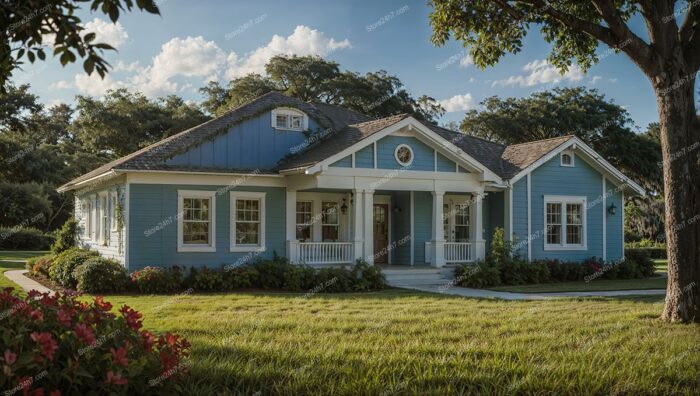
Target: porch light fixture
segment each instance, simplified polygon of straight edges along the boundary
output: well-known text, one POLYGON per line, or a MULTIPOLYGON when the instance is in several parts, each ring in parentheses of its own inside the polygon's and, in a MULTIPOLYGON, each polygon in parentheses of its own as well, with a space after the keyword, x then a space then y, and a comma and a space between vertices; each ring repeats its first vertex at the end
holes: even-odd
POLYGON ((344 197, 342 200, 342 204, 340 208, 342 214, 346 214, 347 212, 348 206, 346 202, 347 201, 344 197))
POLYGON ((611 215, 615 215, 616 213, 616 209, 617 209, 615 204, 613 202, 608 208, 608 213, 611 215))

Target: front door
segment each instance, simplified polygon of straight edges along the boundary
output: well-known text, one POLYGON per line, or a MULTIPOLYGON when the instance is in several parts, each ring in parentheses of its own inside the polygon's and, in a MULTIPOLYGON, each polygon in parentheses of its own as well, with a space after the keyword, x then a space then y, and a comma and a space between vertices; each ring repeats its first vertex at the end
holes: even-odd
POLYGON ((374 257, 374 262, 378 264, 387 264, 389 255, 388 246, 388 230, 389 226, 388 211, 388 204, 374 204, 373 209, 373 235, 374 257))

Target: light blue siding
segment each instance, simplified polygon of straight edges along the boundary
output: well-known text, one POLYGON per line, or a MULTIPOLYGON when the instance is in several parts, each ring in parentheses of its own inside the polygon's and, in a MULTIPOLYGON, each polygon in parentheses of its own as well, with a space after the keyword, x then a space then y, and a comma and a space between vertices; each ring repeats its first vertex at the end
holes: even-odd
MULTIPOLYGON (((294 153, 306 147, 307 138, 304 132, 276 130, 271 125, 271 112, 267 111, 253 118, 241 122, 233 126, 226 132, 209 141, 194 147, 166 161, 168 165, 196 168, 241 169, 272 169, 278 161, 290 153, 294 153)), ((318 133, 322 129, 315 120, 309 118, 309 129, 311 133, 318 133)))
MULTIPOLYGON (((540 237, 532 240, 532 259, 555 258, 565 261, 582 261, 591 257, 602 258, 602 221, 603 207, 601 198, 602 192, 602 175, 577 155, 574 167, 561 167, 558 155, 533 171, 531 175, 532 179, 532 232, 540 231, 540 237), (545 251, 544 246, 545 241, 542 230, 544 230, 544 195, 585 196, 587 200, 586 220, 587 226, 586 236, 587 240, 587 250, 545 251)), ((520 219, 525 212, 521 203, 522 196, 513 199, 518 203, 516 212, 520 219)))
POLYGON ((355 154, 355 166, 358 168, 374 168, 374 158, 373 145, 369 145, 359 150, 355 154))
POLYGON ((393 263, 397 265, 410 265, 410 239, 406 238, 410 236, 410 192, 396 192, 392 194, 392 203, 399 208, 401 208, 401 212, 392 212, 392 240, 395 244, 392 250, 392 255, 393 263))
POLYGON ((487 252, 489 250, 494 231, 496 227, 504 228, 504 192, 489 192, 483 201, 483 222, 484 234, 483 236, 486 243, 487 252))
POLYGON ((378 168, 383 169, 399 169, 403 167, 395 160, 395 149, 400 144, 407 144, 412 148, 414 156, 410 169, 416 171, 434 171, 434 162, 433 149, 427 145, 412 137, 392 136, 388 136, 377 141, 377 158, 378 168))
MULTIPOLYGON (((177 230, 178 190, 192 190, 215 191, 225 186, 160 185, 130 184, 129 239, 129 272, 148 266, 170 267, 174 265, 217 268, 223 265, 231 264, 251 253, 233 253, 229 251, 230 221, 230 196, 229 191, 216 195, 216 252, 177 252, 177 230)), ((260 254, 261 257, 271 257, 274 251, 281 256, 286 255, 285 231, 285 189, 268 187, 238 187, 236 191, 266 192, 266 252, 260 254)))
POLYGON ((444 172, 455 172, 456 170, 456 163, 450 160, 441 154, 437 152, 437 171, 444 172))
POLYGON ((623 226, 622 217, 624 205, 622 202, 622 192, 608 180, 606 182, 606 188, 610 195, 606 196, 606 209, 604 207, 606 219, 606 238, 607 244, 606 257, 608 261, 615 261, 623 258, 623 226), (610 215, 607 209, 613 202, 617 209, 615 215, 610 215))
MULTIPOLYGON (((513 242, 517 250, 516 250, 522 257, 527 258, 527 239, 528 235, 527 228, 527 178, 522 178, 513 185, 513 193, 512 197, 513 201, 513 242)), ((533 231, 536 229, 533 221, 533 231)))
POLYGON ((352 168, 352 160, 351 156, 347 156, 339 160, 329 166, 334 167, 352 168))
POLYGON ((414 195, 414 258, 415 264, 425 264, 425 242, 430 241, 432 234, 432 200, 433 198, 430 192, 416 191, 414 195))

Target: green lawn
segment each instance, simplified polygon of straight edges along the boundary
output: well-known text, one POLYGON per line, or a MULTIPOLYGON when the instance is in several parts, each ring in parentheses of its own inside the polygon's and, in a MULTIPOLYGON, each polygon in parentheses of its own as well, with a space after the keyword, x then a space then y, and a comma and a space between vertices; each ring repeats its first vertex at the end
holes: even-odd
POLYGON ((41 256, 50 253, 49 251, 0 251, 0 261, 5 260, 10 260, 8 261, 17 260, 24 261, 34 257, 41 256))
POLYGON ((657 259, 653 261, 655 262, 656 273, 667 273, 668 269, 668 260, 664 259, 657 259))
POLYGON ((666 289, 666 277, 657 277, 655 278, 633 279, 607 280, 608 279, 597 279, 587 283, 583 281, 564 282, 541 284, 489 287, 490 290, 525 293, 546 292, 575 292, 598 291, 623 290, 666 289))
POLYGON ((192 343, 191 376, 184 393, 189 395, 234 394, 344 394, 536 394, 696 394, 700 381, 697 374, 700 367, 700 325, 669 325, 658 320, 663 304, 662 297, 571 299, 548 301, 506 301, 469 299, 396 290, 377 293, 349 295, 318 295, 305 299, 301 295, 253 293, 175 296, 112 296, 107 298, 117 307, 127 304, 143 312, 145 328, 161 332, 168 330, 185 335, 192 343))

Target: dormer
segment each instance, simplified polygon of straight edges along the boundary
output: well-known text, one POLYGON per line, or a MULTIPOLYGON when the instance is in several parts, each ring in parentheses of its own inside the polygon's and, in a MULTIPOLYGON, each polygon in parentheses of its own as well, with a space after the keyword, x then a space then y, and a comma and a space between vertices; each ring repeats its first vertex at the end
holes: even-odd
POLYGON ((279 107, 271 110, 271 125, 273 129, 288 131, 305 131, 309 129, 309 122, 307 114, 295 108, 283 107, 279 107))

